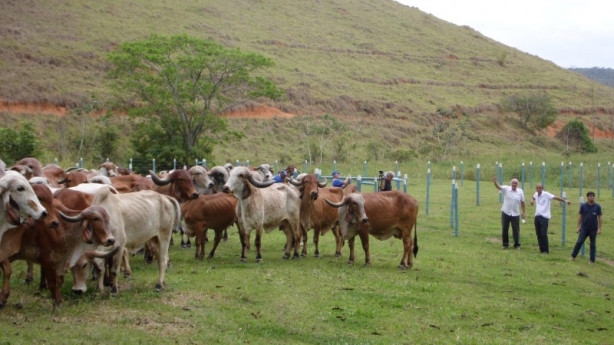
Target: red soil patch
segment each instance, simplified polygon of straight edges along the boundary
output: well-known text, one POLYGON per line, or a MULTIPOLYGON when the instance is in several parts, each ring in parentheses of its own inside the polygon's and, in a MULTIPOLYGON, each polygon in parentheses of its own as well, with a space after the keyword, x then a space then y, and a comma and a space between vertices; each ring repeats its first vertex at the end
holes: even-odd
MULTIPOLYGON (((594 128, 589 124, 584 124, 589 130, 589 135, 593 138, 593 129, 594 131, 594 138, 599 139, 606 138, 610 138, 614 137, 614 132, 611 130, 602 130, 598 128, 594 128)), ((565 121, 555 121, 552 125, 547 128, 545 133, 549 137, 554 137, 559 130, 565 125, 565 121)))
POLYGON ((0 101, 0 111, 4 111, 12 113, 21 114, 25 113, 36 114, 48 114, 57 116, 61 116, 65 115, 68 111, 66 107, 59 106, 48 103, 34 103, 30 104, 24 103, 12 103, 4 101, 0 101))
POLYGON ((248 110, 246 110, 225 113, 223 117, 232 118, 251 118, 268 119, 272 119, 276 117, 281 118, 290 118, 294 117, 294 114, 286 113, 276 108, 271 107, 264 105, 259 105, 255 107, 248 110))

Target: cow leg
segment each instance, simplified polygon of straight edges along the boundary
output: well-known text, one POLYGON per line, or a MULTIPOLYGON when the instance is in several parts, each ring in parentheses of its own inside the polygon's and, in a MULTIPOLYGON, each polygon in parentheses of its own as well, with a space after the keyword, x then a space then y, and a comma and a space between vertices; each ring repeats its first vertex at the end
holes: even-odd
MULTIPOLYGON (((314 234, 313 241, 315 248, 314 257, 318 258, 319 256, 319 239, 321 231, 321 229, 316 227, 315 229, 314 227, 314 234)), ((305 239, 305 246, 307 242, 305 239)))
POLYGON ((228 241, 228 233, 227 228, 223 230, 223 234, 222 239, 225 243, 226 242, 228 241))
POLYGON ((300 227, 302 238, 300 239, 296 239, 293 241, 298 241, 300 244, 300 241, 303 241, 304 244, 301 253, 301 257, 303 257, 303 258, 307 256, 307 250, 308 234, 306 229, 301 225, 300 227))
MULTIPOLYGON (((302 233, 299 228, 295 228, 293 232, 290 233, 290 234, 294 240, 294 252, 293 259, 295 259, 299 258, 299 254, 298 254, 300 247, 302 241, 303 243, 302 237, 302 233)), ((306 240, 303 242, 306 243, 306 240)))
POLYGON ((369 243, 369 236, 368 232, 364 231, 360 231, 359 234, 361 242, 365 255, 365 266, 369 266, 371 262, 370 258, 369 243))
POLYGON ((348 259, 348 264, 354 264, 355 262, 355 237, 353 237, 348 240, 348 245, 350 250, 349 261, 348 259))
POLYGON ((118 293, 118 271, 124 257, 124 253, 125 249, 122 248, 113 256, 111 268, 109 271, 109 279, 111 287, 111 293, 118 293))
MULTIPOLYGON (((260 263, 262 261, 261 246, 262 233, 263 233, 262 229, 257 229, 256 231, 256 235, 255 244, 257 252, 256 255, 256 262, 260 263)), ((248 240, 249 242, 249 238, 248 236, 248 240)))
POLYGON ((404 252, 403 257, 400 264, 399 263, 399 268, 404 269, 410 269, 413 265, 413 249, 414 245, 413 241, 410 236, 405 236, 401 239, 403 240, 404 252))
POLYGON ((48 274, 48 273, 44 271, 49 268, 44 267, 41 262, 40 272, 40 276, 39 289, 40 291, 44 290, 48 288, 48 283, 46 279, 46 277, 48 274))
POLYGON ((121 258, 122 265, 124 268, 124 278, 128 279, 131 278, 131 268, 129 262, 130 254, 128 250, 126 249, 124 249, 123 254, 121 258))
POLYGON ((333 226, 332 231, 335 237, 336 247, 335 257, 339 257, 342 255, 341 252, 344 242, 341 233, 339 224, 338 223, 333 226))
POLYGON ((33 280, 33 265, 31 262, 27 262, 27 270, 26 277, 24 281, 26 284, 30 284, 33 280))
MULTIPOLYGON (((213 258, 215 252, 219 244, 223 238, 223 233, 227 231, 225 230, 214 230, 215 235, 214 240, 213 248, 212 249, 208 255, 207 258, 209 259, 213 258)), ((204 247, 203 250, 204 252, 204 247)))
POLYGON ((195 254, 195 259, 200 260, 202 260, 204 256, 205 242, 204 238, 207 230, 200 227, 196 228, 200 230, 196 230, 195 239, 195 245, 196 249, 195 254))
POLYGON ((5 306, 7 301, 10 294, 10 278, 12 274, 11 264, 8 258, 0 262, 0 265, 3 277, 3 282, 2 289, 0 292, 0 310, 5 306))
POLYGON ((242 248, 240 262, 245 262, 247 261, 246 256, 246 252, 248 248, 249 242, 249 237, 244 233, 240 230, 239 231, 239 235, 241 243, 242 248))
POLYGON ((51 296, 56 304, 60 304, 62 302, 61 291, 60 293, 61 284, 59 284, 59 280, 63 280, 64 279, 59 279, 55 271, 53 263, 49 262, 41 262, 41 271, 42 273, 41 280, 45 280, 47 282, 51 295, 51 296))
POLYGON ((156 286, 156 290, 160 291, 164 288, 165 284, 165 272, 168 266, 169 260, 169 245, 171 233, 170 228, 169 230, 168 237, 165 239, 158 237, 157 238, 159 246, 158 245, 159 253, 158 257, 159 269, 159 280, 156 286))

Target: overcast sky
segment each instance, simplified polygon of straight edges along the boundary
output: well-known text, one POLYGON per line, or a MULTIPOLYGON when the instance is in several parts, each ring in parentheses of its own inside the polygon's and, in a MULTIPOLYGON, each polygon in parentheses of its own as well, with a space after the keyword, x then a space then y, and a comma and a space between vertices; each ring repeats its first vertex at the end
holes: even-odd
POLYGON ((466 25, 478 31, 482 34, 501 43, 550 61, 564 68, 575 67, 589 68, 594 67, 603 67, 614 68, 614 1, 606 0, 510 0, 506 1, 488 0, 396 0, 400 3, 418 8, 439 18, 457 25, 466 25))

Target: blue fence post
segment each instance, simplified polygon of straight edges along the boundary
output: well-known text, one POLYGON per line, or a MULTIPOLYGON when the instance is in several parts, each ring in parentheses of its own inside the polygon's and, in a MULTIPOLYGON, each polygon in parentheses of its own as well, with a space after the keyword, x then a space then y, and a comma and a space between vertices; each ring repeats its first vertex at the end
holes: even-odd
POLYGON ((56 156, 55 160, 54 160, 56 165, 59 165, 59 162, 57 157, 56 156))
POLYGON ((532 161, 530 161, 529 166, 529 176, 530 184, 530 188, 533 189, 533 166, 532 161))
POLYGON ((152 169, 155 174, 156 172, 156 166, 155 159, 156 158, 152 159, 152 168, 154 169, 152 169))
POLYGON ((454 186, 454 218, 455 236, 458 237, 459 235, 459 224, 458 199, 458 192, 459 194, 458 187, 458 183, 455 183, 454 186))
POLYGON ((427 170, 427 176, 426 195, 426 215, 430 214, 429 213, 429 208, 430 190, 431 170, 429 167, 427 170))
POLYGON ((480 181, 481 177, 480 164, 478 163, 476 167, 476 206, 480 206, 480 181))
POLYGON ((274 165, 274 170, 277 175, 279 173, 278 166, 278 162, 276 159, 274 165))
POLYGON ((522 162, 521 169, 521 188, 524 192, 525 186, 524 187, 525 182, 525 164, 526 163, 522 162))
POLYGON ((106 161, 107 162, 109 162, 109 158, 107 156, 106 161))
POLYGON ((82 168, 83 168, 84 164, 83 163, 83 158, 80 158, 79 167, 82 168))
POLYGON ((365 176, 365 177, 369 176, 368 174, 367 161, 365 160, 363 164, 363 176, 365 176))
POLYGON ((334 160, 333 165, 333 171, 337 171, 337 165, 336 160, 334 160))
POLYGON ((584 172, 584 163, 580 163, 580 192, 580 196, 582 196, 582 191, 583 179, 584 177, 582 176, 584 172))
POLYGON ((598 163, 597 181, 597 197, 601 196, 600 195, 600 189, 601 171, 601 165, 602 164, 598 163))
POLYGON ((451 193, 450 212, 450 227, 453 227, 454 225, 454 216, 455 204, 454 206, 455 200, 455 186, 456 182, 453 178, 451 186, 451 193))
POLYGON ((398 161, 395 161, 395 174, 398 176, 400 176, 399 166, 398 161))
POLYGON ((176 163, 177 163, 175 158, 173 161, 173 170, 176 170, 176 163))
POLYGON ((408 176, 406 173, 404 176, 404 193, 408 194, 408 176))
POLYGON ((134 159, 130 158, 129 167, 129 168, 132 172, 133 168, 133 160, 134 159))
MULTIPOLYGON (((499 163, 498 166, 499 175, 498 177, 499 183, 501 186, 503 178, 502 177, 502 172, 503 168, 502 167, 502 163, 499 163)), ((499 202, 501 203, 503 202, 502 198, 502 194, 500 190, 499 193, 499 202)))
POLYGON ((569 161, 569 188, 570 190, 573 185, 572 182, 572 178, 573 170, 571 166, 571 161, 569 161))
POLYGON ((561 196, 564 195, 564 190, 563 192, 564 186, 564 181, 565 175, 564 170, 565 170, 564 166, 564 162, 561 162, 560 173, 560 194, 561 196))
POLYGON ((608 190, 611 186, 610 181, 611 162, 608 162, 607 175, 607 181, 606 183, 608 190))
POLYGON ((307 173, 309 172, 309 167, 308 162, 309 161, 305 160, 305 167, 304 172, 307 173))
POLYGON ((541 169, 541 182, 542 186, 545 190, 546 186, 546 184, 545 182, 546 178, 545 173, 546 169, 545 168, 545 162, 542 162, 541 169))
POLYGON ((361 183, 362 185, 362 180, 361 175, 358 175, 357 177, 357 182, 356 180, 357 189, 360 191, 358 192, 362 192, 362 188, 361 183))
POLYGON ((461 182, 461 186, 463 186, 464 178, 464 165, 462 160, 460 163, 460 174, 461 182))
MULTIPOLYGON (((561 240, 562 242, 562 246, 565 246, 566 240, 566 211, 567 203, 563 201, 562 206, 562 230, 562 236, 561 240)), ((561 197, 564 199, 566 198, 566 194, 563 190, 561 193, 561 197)))

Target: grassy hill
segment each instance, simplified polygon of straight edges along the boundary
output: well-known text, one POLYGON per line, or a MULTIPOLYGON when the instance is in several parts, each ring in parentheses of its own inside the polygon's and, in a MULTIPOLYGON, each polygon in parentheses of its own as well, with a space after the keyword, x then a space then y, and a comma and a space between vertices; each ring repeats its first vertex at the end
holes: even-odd
MULTIPOLYGON (((10 104, 39 104, 78 109, 94 99, 103 105, 111 99, 104 78, 107 69, 106 54, 123 41, 141 39, 153 33, 167 35, 182 33, 215 40, 227 46, 260 53, 274 60, 277 66, 264 73, 286 91, 286 99, 266 105, 297 116, 274 120, 231 118, 231 127, 245 131, 246 138, 239 143, 219 148, 214 152, 217 160, 241 159, 299 161, 309 158, 309 145, 322 149, 323 160, 371 159, 376 160, 415 157, 432 158, 432 145, 442 145, 433 129, 441 120, 440 108, 451 114, 471 116, 466 140, 483 150, 501 151, 499 143, 529 141, 527 148, 559 153, 564 147, 551 139, 542 140, 518 128, 512 115, 499 113, 497 104, 507 95, 547 92, 563 115, 561 119, 577 116, 601 130, 611 130, 614 105, 612 89, 540 58, 499 43, 466 26, 458 26, 397 2, 384 0, 289 1, 215 0, 205 2, 152 0, 83 2, 67 0, 49 1, 4 1, 0 15, 0 100, 10 104), (338 138, 316 139, 305 134, 305 127, 316 122, 326 126, 322 114, 330 114, 347 125, 338 138)), ((124 160, 130 153, 126 150, 117 157, 124 160)), ((460 153, 456 144, 447 154, 460 153)))

